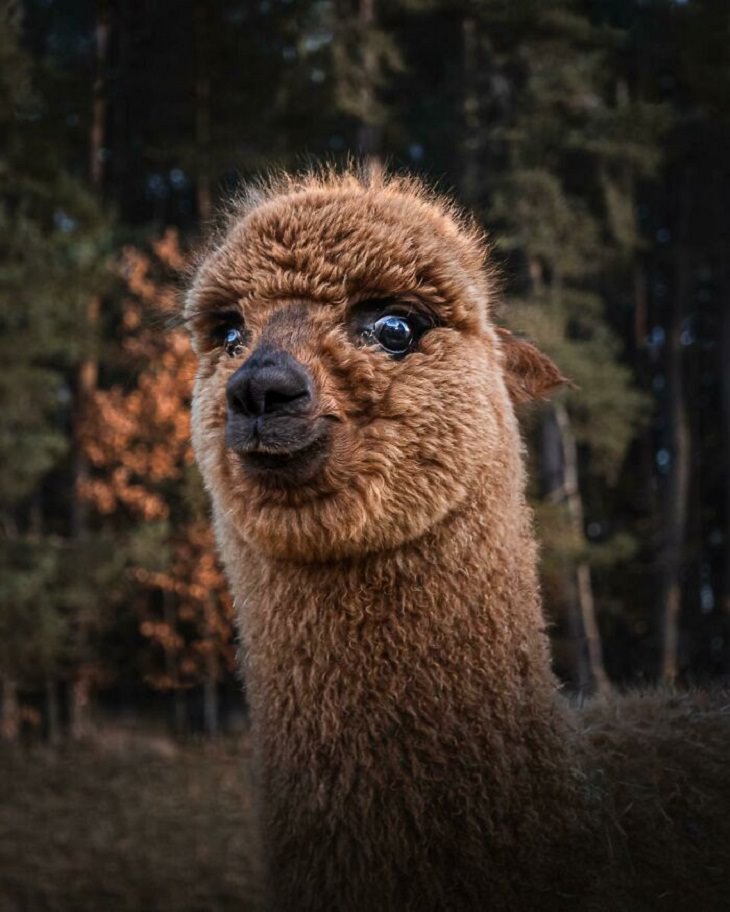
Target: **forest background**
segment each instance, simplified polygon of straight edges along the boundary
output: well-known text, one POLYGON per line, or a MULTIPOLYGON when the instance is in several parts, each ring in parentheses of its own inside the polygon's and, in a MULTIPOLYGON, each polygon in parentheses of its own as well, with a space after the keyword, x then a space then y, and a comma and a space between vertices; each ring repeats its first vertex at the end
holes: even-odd
POLYGON ((499 319, 544 347, 576 385, 523 415, 532 471, 531 491, 542 541, 542 575, 558 673, 576 693, 655 680, 701 681, 730 673, 730 5, 723 0, 234 0, 144 3, 139 0, 0 0, 0 654, 2 738, 6 741, 70 742, 91 738, 102 719, 140 720, 186 738, 245 727, 245 701, 236 673, 232 609, 209 531, 209 509, 190 451, 187 410, 195 365, 185 334, 173 325, 191 256, 235 186, 273 167, 302 168, 312 161, 344 162, 351 155, 422 175, 477 214, 492 236, 504 283, 499 319))

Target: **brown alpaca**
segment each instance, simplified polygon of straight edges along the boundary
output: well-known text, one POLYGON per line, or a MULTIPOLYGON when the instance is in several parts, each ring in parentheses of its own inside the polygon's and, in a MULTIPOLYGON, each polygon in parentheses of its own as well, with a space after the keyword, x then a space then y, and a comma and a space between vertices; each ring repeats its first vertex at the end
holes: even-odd
POLYGON ((728 716, 686 698, 653 696, 594 706, 577 725, 552 676, 536 575, 536 549, 524 489, 523 456, 514 403, 545 394, 562 380, 554 365, 533 347, 494 327, 490 312, 492 285, 482 234, 452 207, 411 181, 348 174, 282 179, 244 199, 199 266, 185 309, 200 360, 193 407, 195 451, 213 501, 217 536, 237 605, 259 762, 261 820, 271 905, 281 912, 370 912, 589 909, 613 912, 685 908, 693 900, 705 911, 730 908, 725 888, 730 790, 724 770, 730 739, 728 716), (668 712, 668 722, 654 724, 654 709, 668 712), (678 760, 689 759, 689 780, 678 760))

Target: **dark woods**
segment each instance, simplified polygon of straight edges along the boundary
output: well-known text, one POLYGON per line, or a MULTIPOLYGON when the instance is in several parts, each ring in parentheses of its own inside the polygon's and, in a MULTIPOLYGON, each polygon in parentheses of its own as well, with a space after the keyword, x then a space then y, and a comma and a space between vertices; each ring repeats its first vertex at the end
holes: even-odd
POLYGON ((524 414, 532 465, 532 495, 543 545, 543 575, 559 673, 579 692, 650 680, 701 680, 730 671, 730 268, 728 264, 730 184, 730 7, 722 0, 598 0, 441 2, 430 0, 281 0, 160 3, 3 1, 0 34, 0 315, 2 359, 0 425, 0 664, 3 736, 85 737, 101 712, 158 713, 179 731, 216 733, 240 716, 231 605, 212 549, 207 507, 189 449, 187 408, 194 363, 184 333, 168 329, 189 257, 217 206, 240 182, 268 168, 359 156, 423 174, 474 211, 493 236, 503 284, 502 321, 538 344, 574 383, 551 403, 524 414))

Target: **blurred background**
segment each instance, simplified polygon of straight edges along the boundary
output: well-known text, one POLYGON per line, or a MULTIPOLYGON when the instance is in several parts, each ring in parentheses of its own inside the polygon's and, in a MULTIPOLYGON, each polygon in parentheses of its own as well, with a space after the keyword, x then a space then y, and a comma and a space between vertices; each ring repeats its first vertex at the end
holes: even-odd
POLYGON ((184 333, 171 327, 192 255, 219 208, 240 183, 268 169, 357 158, 422 175, 475 213, 491 234, 503 281, 499 320, 537 342, 576 385, 523 415, 557 672, 578 698, 593 691, 653 682, 727 680, 730 661, 730 3, 717 0, 162 0, 0 0, 0 772, 0 910, 253 909, 258 897, 250 835, 245 696, 236 669, 231 602, 212 546, 208 507, 188 444, 188 406, 195 364, 184 333))

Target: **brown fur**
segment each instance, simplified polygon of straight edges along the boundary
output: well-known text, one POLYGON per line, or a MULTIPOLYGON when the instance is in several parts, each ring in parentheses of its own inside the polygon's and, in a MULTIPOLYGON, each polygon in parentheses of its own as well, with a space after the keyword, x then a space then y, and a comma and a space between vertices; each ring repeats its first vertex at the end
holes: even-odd
POLYGON ((711 770, 699 819, 722 789, 726 809, 730 798, 719 773, 719 752, 730 745, 728 714, 692 706, 676 716, 677 737, 663 729, 656 741, 651 717, 641 713, 641 756, 630 753, 635 733, 615 706, 593 707, 578 727, 552 676, 537 583, 534 537, 524 494, 523 455, 513 403, 544 394, 563 378, 545 355, 494 327, 490 314, 491 281, 482 234, 453 208, 412 181, 329 174, 281 179, 242 200, 198 269, 186 309, 200 360, 193 407, 195 449, 213 504, 217 536, 236 600, 260 766, 261 813, 272 906, 285 912, 586 909, 618 911, 682 908, 679 893, 703 900, 703 909, 725 909, 709 874, 725 859, 717 814, 695 854, 664 799, 636 800, 647 788, 653 797, 658 772, 641 757, 667 755, 666 782, 687 783, 673 768, 688 732, 719 733, 695 768, 711 770), (247 352, 263 341, 283 348, 309 369, 318 391, 317 417, 331 422, 330 455, 317 476, 298 487, 269 485, 248 474, 224 442, 226 382, 247 356, 230 357, 209 344, 208 329, 221 307, 241 309, 250 333, 247 352), (393 295, 419 302, 439 318, 415 351, 399 362, 351 337, 348 310, 361 299, 393 295), (614 777, 630 773, 650 780, 614 790, 614 777), (636 818, 647 844, 634 841, 624 826, 636 818), (651 848, 656 833, 662 855, 676 845, 667 869, 651 848), (595 760, 609 744, 606 763, 595 760), (690 855, 696 874, 682 866, 690 855))

